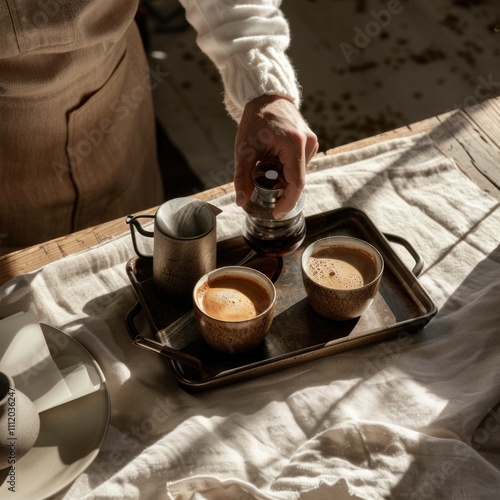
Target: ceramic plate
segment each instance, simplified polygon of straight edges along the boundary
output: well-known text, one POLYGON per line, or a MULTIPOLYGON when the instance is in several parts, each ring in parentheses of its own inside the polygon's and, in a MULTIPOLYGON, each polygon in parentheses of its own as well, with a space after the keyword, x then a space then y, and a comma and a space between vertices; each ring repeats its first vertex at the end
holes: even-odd
POLYGON ((86 349, 75 340, 51 326, 41 324, 42 330, 53 358, 60 369, 82 361, 95 366, 101 380, 101 388, 90 394, 46 411, 40 414, 40 432, 34 447, 15 464, 15 479, 8 477, 9 469, 0 470, 0 498, 9 498, 10 493, 15 500, 28 499, 45 499, 55 494, 73 482, 95 459, 107 433, 110 417, 110 402, 104 376, 96 362, 86 349), (10 481, 15 484, 15 494, 9 491, 10 481))

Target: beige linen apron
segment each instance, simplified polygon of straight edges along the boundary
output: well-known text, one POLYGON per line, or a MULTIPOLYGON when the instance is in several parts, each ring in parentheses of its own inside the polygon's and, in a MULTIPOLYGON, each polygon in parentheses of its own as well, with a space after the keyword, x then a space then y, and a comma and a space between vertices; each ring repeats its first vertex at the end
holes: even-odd
POLYGON ((156 72, 150 77, 140 37, 133 18, 138 3, 115 0, 102 1, 67 0, 0 0, 0 253, 39 242, 162 203, 162 184, 157 164, 151 87, 161 83, 162 75, 156 72))

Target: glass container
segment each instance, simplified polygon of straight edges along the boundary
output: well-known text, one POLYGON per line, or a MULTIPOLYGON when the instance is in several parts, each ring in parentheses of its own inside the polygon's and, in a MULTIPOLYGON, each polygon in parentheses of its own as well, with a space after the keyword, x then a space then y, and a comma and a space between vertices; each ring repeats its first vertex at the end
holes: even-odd
POLYGON ((298 248, 305 238, 306 228, 303 213, 306 197, 305 193, 301 193, 298 202, 292 210, 278 219, 273 216, 273 211, 278 201, 282 197, 287 184, 283 174, 283 165, 277 160, 268 160, 257 163, 252 173, 254 188, 250 201, 244 208, 247 214, 244 221, 243 235, 247 245, 259 254, 269 256, 281 256, 292 252, 298 248))

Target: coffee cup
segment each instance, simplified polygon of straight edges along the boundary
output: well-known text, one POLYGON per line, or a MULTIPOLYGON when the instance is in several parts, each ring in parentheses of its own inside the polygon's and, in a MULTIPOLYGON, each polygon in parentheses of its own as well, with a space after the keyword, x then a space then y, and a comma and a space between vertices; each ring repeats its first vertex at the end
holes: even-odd
POLYGON ((203 337, 208 344, 219 351, 230 353, 241 353, 256 347, 263 341, 271 325, 274 316, 276 300, 276 290, 271 280, 259 271, 241 266, 227 266, 212 271, 203 276, 195 285, 193 291, 193 305, 195 316, 203 337))
POLYGON ((306 248, 302 255, 301 264, 303 281, 309 302, 313 309, 324 318, 335 320, 347 320, 359 317, 370 307, 378 291, 383 273, 384 265, 383 258, 378 250, 369 243, 361 239, 347 236, 331 236, 315 241, 306 248))

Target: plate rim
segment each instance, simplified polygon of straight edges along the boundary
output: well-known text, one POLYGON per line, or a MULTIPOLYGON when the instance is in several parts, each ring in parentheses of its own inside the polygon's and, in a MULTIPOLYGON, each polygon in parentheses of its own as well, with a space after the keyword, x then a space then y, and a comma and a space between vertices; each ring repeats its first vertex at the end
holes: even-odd
MULTIPOLYGON (((40 500, 47 500, 63 490, 74 482, 95 460, 100 452, 108 433, 111 421, 111 400, 107 383, 106 378, 99 364, 92 354, 80 342, 61 330, 51 325, 44 322, 38 322, 44 335, 53 335, 63 337, 69 341, 77 350, 84 353, 93 364, 98 374, 101 384, 99 388, 96 392, 101 391, 107 396, 104 398, 105 404, 103 408, 106 414, 103 420, 103 431, 97 442, 95 449, 86 456, 80 459, 81 462, 68 477, 63 477, 58 481, 53 481, 53 488, 46 488, 44 492, 39 492, 41 496, 39 496, 40 500)), ((51 355, 56 363, 58 355, 64 355, 65 348, 62 348, 51 355)), ((22 457, 16 465, 16 474, 22 473, 22 457)), ((25 494, 20 490, 21 498, 26 498, 25 494)), ((60 405, 71 404, 71 401, 60 405)), ((0 486, 4 487, 5 480, 0 486)), ((68 468, 73 465, 69 463, 68 468)), ((29 474, 29 470, 24 472, 29 474)), ((30 450, 26 455, 30 454, 30 450)), ((33 477, 30 482, 34 479, 33 477)))

